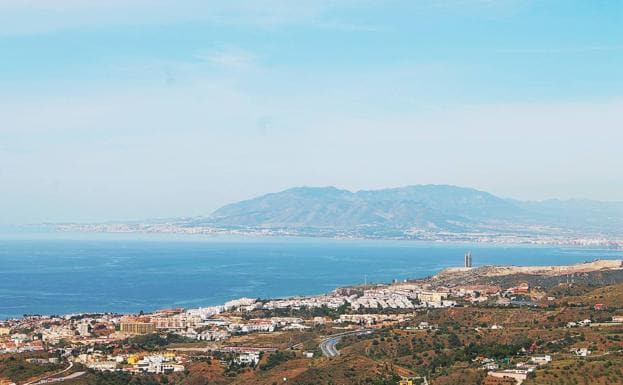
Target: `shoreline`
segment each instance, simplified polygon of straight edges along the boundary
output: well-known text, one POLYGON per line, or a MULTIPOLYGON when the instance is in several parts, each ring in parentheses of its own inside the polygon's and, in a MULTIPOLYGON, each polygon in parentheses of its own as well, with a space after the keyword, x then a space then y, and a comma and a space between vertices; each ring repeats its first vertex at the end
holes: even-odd
POLYGON ((357 242, 385 243, 394 242, 403 242, 408 244, 431 245, 449 245, 479 247, 549 247, 572 248, 619 251, 623 250, 623 239, 614 239, 594 237, 559 239, 549 239, 527 238, 523 241, 504 239, 464 239, 423 239, 403 237, 348 237, 299 234, 266 234, 249 232, 249 233, 212 232, 201 233, 142 231, 73 231, 52 230, 48 231, 0 231, 0 241, 25 241, 52 240, 67 241, 110 240, 169 242, 220 242, 227 243, 259 241, 265 242, 280 241, 298 241, 357 242))
MULTIPOLYGON (((596 259, 570 265, 541 265, 533 266, 497 265, 482 265, 469 268, 459 267, 444 268, 433 275, 422 277, 414 277, 395 282, 360 283, 344 286, 336 287, 330 292, 301 295, 279 296, 265 298, 253 297, 232 298, 224 303, 206 304, 197 308, 191 308, 187 309, 174 304, 168 308, 182 309, 186 311, 194 309, 200 309, 224 306, 229 302, 252 299, 258 302, 291 301, 296 300, 325 297, 341 291, 376 289, 387 287, 416 284, 421 285, 433 285, 439 280, 443 281, 452 278, 464 280, 466 276, 475 276, 480 278, 507 277, 516 277, 524 275, 538 277, 553 277, 572 276, 578 274, 588 274, 602 272, 623 271, 623 259, 596 259)), ((67 318, 99 315, 118 316, 138 316, 141 312, 94 311, 78 312, 59 314, 25 314, 18 318, 8 318, 0 322, 18 321, 30 318, 44 319, 49 318, 67 318)), ((148 314, 164 310, 162 309, 152 309, 144 313, 148 314)))

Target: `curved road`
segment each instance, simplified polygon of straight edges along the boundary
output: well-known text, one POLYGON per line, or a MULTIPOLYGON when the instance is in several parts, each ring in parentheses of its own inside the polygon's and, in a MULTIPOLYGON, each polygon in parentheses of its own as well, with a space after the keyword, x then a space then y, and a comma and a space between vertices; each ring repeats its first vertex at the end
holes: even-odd
POLYGON ((356 335, 369 334, 373 332, 371 330, 363 329, 365 330, 360 330, 348 332, 340 333, 328 336, 319 344, 319 348, 320 348, 324 356, 331 358, 339 355, 340 354, 336 347, 337 343, 345 336, 356 335))
POLYGON ((55 382, 60 382, 72 379, 77 378, 85 374, 87 372, 75 372, 64 377, 55 377, 62 374, 70 370, 73 366, 73 362, 70 362, 68 367, 60 371, 48 376, 46 376, 42 379, 35 381, 29 382, 23 385, 32 385, 45 384, 55 382))
POLYGON ((324 356, 329 357, 334 357, 338 355, 339 355, 339 351, 335 348, 340 339, 340 337, 331 337, 322 341, 319 346, 324 356))

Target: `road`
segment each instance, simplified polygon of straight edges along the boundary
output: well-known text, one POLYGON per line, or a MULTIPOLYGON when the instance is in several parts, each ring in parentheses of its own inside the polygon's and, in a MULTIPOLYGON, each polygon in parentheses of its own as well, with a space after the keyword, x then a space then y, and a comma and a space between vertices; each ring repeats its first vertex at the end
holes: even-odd
POLYGON ((64 377, 57 377, 51 378, 49 377, 41 380, 37 382, 33 383, 33 385, 37 385, 46 384, 57 382, 62 382, 66 381, 80 377, 85 374, 87 373, 85 372, 81 371, 79 372, 75 372, 68 375, 64 377))
POLYGON ((334 357, 338 355, 339 355, 339 351, 335 348, 340 339, 340 337, 332 337, 324 340, 323 340, 319 346, 324 356, 329 357, 334 357))
POLYGON ((373 331, 364 329, 365 330, 360 330, 342 333, 331 335, 327 337, 319 344, 319 348, 320 348, 324 356, 330 358, 338 356, 340 354, 336 347, 337 343, 345 336, 356 335, 369 334, 373 331))
POLYGON ((55 377, 68 371, 73 368, 73 364, 74 363, 70 362, 68 367, 52 375, 46 377, 38 381, 29 382, 23 385, 34 385, 45 384, 55 382, 62 382, 66 380, 70 380, 82 376, 87 372, 75 372, 68 375, 64 377, 55 377))

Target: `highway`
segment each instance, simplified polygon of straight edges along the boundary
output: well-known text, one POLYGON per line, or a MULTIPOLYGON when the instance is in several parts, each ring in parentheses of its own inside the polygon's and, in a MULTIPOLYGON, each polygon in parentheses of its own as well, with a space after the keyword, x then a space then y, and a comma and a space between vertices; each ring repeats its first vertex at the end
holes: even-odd
POLYGON ((345 336, 356 335, 369 334, 373 331, 364 329, 355 331, 347 332, 331 335, 322 340, 319 346, 324 356, 331 358, 338 356, 340 354, 336 347, 337 343, 345 336))
POLYGON ((339 351, 336 349, 336 345, 339 341, 341 337, 333 337, 325 339, 321 342, 319 346, 324 356, 329 357, 335 357, 339 355, 339 351))

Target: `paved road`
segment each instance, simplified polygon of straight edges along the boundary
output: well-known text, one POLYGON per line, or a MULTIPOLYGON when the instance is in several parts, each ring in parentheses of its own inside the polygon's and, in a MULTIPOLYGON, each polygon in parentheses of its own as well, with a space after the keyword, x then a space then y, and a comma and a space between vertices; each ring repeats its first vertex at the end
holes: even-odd
POLYGON ((87 372, 75 372, 63 377, 55 377, 68 371, 73 367, 73 363, 71 361, 67 368, 66 368, 50 376, 48 376, 38 381, 35 381, 24 384, 25 385, 33 385, 46 384, 56 382, 61 382, 77 378, 85 374, 87 372))
POLYGON ((49 377, 39 381, 39 382, 34 383, 33 385, 37 385, 48 384, 58 382, 62 382, 77 378, 87 373, 82 371, 81 371, 79 372, 75 372, 68 375, 64 377, 57 377, 51 378, 49 377))
POLYGON ((59 380, 59 381, 63 381, 77 378, 87 373, 82 371, 80 372, 75 372, 67 376, 60 379, 59 380))
POLYGON ((29 382, 23 385, 31 385, 38 384, 42 383, 47 382, 50 377, 56 376, 66 372, 72 368, 73 366, 73 362, 70 362, 68 367, 45 378, 38 381, 35 381, 29 382))
POLYGON ((323 355, 330 358, 338 356, 340 354, 336 347, 337 344, 343 337, 351 335, 359 335, 372 333, 372 330, 358 330, 354 331, 336 334, 326 337, 319 345, 323 355))
POLYGON ((334 357, 338 355, 339 355, 339 351, 335 348, 340 339, 340 337, 332 337, 326 339, 322 341, 320 345, 319 345, 322 352, 326 357, 334 357))

